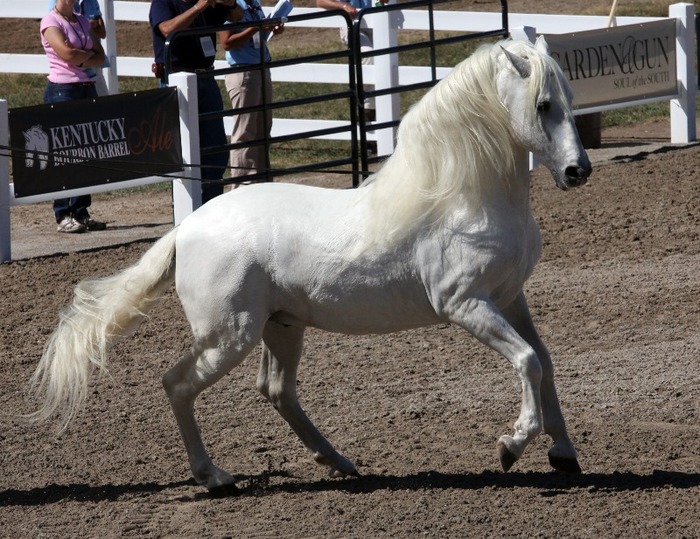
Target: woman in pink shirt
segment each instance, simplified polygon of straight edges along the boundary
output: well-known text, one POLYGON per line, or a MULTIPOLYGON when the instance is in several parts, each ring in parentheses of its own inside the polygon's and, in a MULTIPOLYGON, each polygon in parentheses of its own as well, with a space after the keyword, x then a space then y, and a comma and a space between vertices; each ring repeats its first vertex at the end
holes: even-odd
MULTIPOLYGON (((74 12, 75 0, 56 0, 56 6, 41 20, 40 29, 42 43, 49 61, 49 71, 48 82, 44 96, 44 103, 54 103, 76 99, 97 97, 95 85, 83 68, 103 66, 105 59, 104 51, 99 40, 93 33, 89 20, 82 15, 74 12)), ((105 230, 106 224, 92 219, 88 211, 91 201, 90 194, 76 197, 54 200, 53 208, 59 231, 71 233, 82 232, 86 230, 105 230)))

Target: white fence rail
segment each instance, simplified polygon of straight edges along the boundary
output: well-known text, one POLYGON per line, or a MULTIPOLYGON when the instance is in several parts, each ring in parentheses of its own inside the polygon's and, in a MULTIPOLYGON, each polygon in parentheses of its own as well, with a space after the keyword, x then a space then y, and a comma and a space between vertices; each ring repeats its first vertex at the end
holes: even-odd
MULTIPOLYGON (((696 90, 694 71, 694 4, 682 3, 669 6, 669 17, 676 18, 678 27, 677 52, 679 95, 671 102, 672 142, 686 142, 695 138, 694 127, 694 97, 696 90)), ((118 92, 118 76, 152 77, 150 57, 119 56, 115 21, 147 22, 150 3, 118 0, 100 0, 106 22, 107 34, 105 49, 112 63, 104 74, 111 92, 118 92)), ((512 29, 530 27, 543 34, 559 34, 605 28, 609 17, 510 13, 508 26, 512 29)), ((277 82, 347 83, 348 71, 336 65, 313 63, 272 69, 272 79, 277 82)), ((435 30, 443 31, 482 32, 501 27, 501 13, 434 11, 435 30)), ((376 66, 363 67, 363 79, 366 84, 374 84, 377 89, 390 86, 389 72, 398 72, 398 84, 405 85, 430 79, 429 68, 412 66, 390 66, 388 70, 382 66, 382 59, 378 56, 376 66)), ((0 53, 0 73, 48 73, 48 65, 45 55, 17 54, 0 53)), ((20 2, 3 2, 0 8, 0 17, 41 18, 46 12, 46 0, 24 0, 20 2)), ((324 128, 330 125, 322 120, 276 119, 273 126, 273 136, 324 128)), ((430 27, 426 10, 404 10, 401 30, 426 30, 430 27)), ((383 35, 393 32, 388 14, 366 17, 367 22, 374 28, 376 41, 381 41, 383 35)), ((298 22, 289 25, 318 28, 345 24, 339 16, 298 22)), ((617 17, 617 26, 655 21, 660 18, 642 17, 617 17)), ((576 112, 582 114, 627 106, 631 103, 619 103, 576 112)), ((296 8, 293 15, 320 11, 314 8, 296 8)), ((380 153, 392 150, 379 137, 380 153)), ((451 65, 438 69, 438 76, 442 77, 450 70, 451 65)), ((226 68, 227 64, 222 60, 217 60, 215 68, 226 68)), ((387 103, 386 107, 376 107, 390 113, 395 107, 387 103)), ((390 121, 395 118, 376 118, 380 121, 390 121)), ((390 135, 386 140, 391 144, 390 135)))
MULTIPOLYGON (((681 3, 669 6, 669 17, 677 20, 677 37, 676 41, 678 92, 675 96, 646 101, 671 101, 671 142, 684 143, 695 139, 695 97, 697 93, 694 59, 694 4, 681 3)), ((105 50, 112 66, 103 72, 111 92, 118 92, 118 76, 153 77, 151 71, 152 57, 119 56, 115 21, 147 22, 150 2, 100 0, 107 30, 105 50)), ((510 13, 508 19, 508 26, 514 34, 525 35, 525 30, 546 34, 560 34, 605 28, 609 17, 510 13)), ((403 85, 430 80, 430 67, 388 65, 396 55, 387 55, 385 59, 377 56, 374 66, 363 66, 363 80, 377 89, 392 87, 397 83, 403 85)), ((313 63, 272 69, 272 79, 277 82, 348 83, 348 70, 337 65, 313 63)), ((434 11, 434 29, 440 31, 481 32, 489 31, 502 26, 501 13, 434 11)), ((15 200, 13 187, 9 182, 9 161, 0 151, 0 186, 8 185, 9 189, 0 188, 0 261, 10 259, 9 206, 54 199, 53 193, 15 200)), ((0 54, 0 73, 48 74, 48 64, 44 54, 0 54)), ((17 2, 3 1, 0 7, 0 18, 42 18, 46 12, 46 0, 23 0, 17 2)), ((338 122, 328 120, 274 119, 272 136, 325 128, 338 122)), ((391 17, 384 13, 368 16, 364 19, 374 29, 376 45, 392 42, 397 31, 391 17)), ((429 21, 427 9, 402 10, 401 30, 429 30, 429 21)), ((377 96, 377 122, 389 122, 397 119, 396 95, 377 96)), ((292 23, 288 26, 318 28, 339 27, 345 23, 339 16, 292 23)), ((156 180, 152 177, 112 185, 76 190, 75 194, 127 187, 156 180)), ((376 135, 380 154, 389 154, 393 146, 393 135, 390 129, 376 135)), ((7 108, 0 95, 0 145, 7 145, 7 108)), ((646 17, 618 17, 615 22, 618 26, 656 21, 661 19, 646 17)), ((581 114, 640 104, 636 101, 632 103, 620 103, 576 111, 581 114)), ((320 11, 311 8, 296 8, 293 15, 320 11)), ((438 67, 439 78, 448 73, 452 66, 438 67)), ((197 162, 198 155, 186 155, 185 163, 197 162)), ((177 181, 174 190, 190 190, 177 181)), ((227 64, 219 59, 214 67, 226 68, 227 64)), ((264 7, 267 13, 272 7, 264 7)), ((347 133, 336 136, 348 137, 347 133)))

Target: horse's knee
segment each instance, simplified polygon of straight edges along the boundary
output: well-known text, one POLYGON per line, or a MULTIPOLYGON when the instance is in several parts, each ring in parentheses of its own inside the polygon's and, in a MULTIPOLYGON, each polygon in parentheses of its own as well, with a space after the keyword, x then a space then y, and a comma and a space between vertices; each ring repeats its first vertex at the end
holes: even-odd
POLYGON ((544 372, 543 367, 537 355, 534 350, 530 350, 517 358, 514 366, 521 379, 529 381, 530 383, 539 385, 542 381, 544 372))

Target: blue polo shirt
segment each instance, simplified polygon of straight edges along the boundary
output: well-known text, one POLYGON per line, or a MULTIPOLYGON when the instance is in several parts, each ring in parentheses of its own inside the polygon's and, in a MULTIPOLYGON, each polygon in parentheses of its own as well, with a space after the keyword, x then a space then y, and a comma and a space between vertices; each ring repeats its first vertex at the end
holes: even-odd
MULTIPOLYGON (((269 51, 265 43, 267 36, 265 33, 258 33, 258 39, 252 38, 248 40, 246 44, 226 51, 226 60, 231 65, 254 65, 260 63, 261 55, 260 47, 264 47, 264 54, 265 62, 271 62, 269 51)), ((261 20, 266 17, 258 0, 237 0, 238 5, 242 8, 244 14, 242 20, 237 22, 249 22, 261 20)), ((236 33, 242 31, 242 28, 234 31, 236 33)))

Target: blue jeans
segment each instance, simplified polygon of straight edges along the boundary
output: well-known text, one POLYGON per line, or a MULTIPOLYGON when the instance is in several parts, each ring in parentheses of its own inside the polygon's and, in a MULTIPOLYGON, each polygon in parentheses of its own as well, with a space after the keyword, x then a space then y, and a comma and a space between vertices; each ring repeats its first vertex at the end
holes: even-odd
MULTIPOLYGON (((201 156, 202 204, 223 193, 223 184, 218 180, 222 179, 228 163, 228 151, 224 150, 217 153, 201 156)), ((213 77, 197 77, 197 89, 199 114, 211 112, 223 112, 223 102, 218 84, 213 77)), ((223 118, 211 119, 203 122, 200 117, 199 126, 200 148, 223 146, 227 144, 227 139, 224 126, 223 118)), ((166 86, 163 82, 161 86, 166 86)))
MULTIPOLYGON (((88 84, 79 83, 75 84, 59 84, 48 82, 44 96, 44 104, 63 102, 83 98, 93 98, 98 97, 94 83, 88 84)), ((53 206, 56 222, 59 223, 66 217, 73 217, 80 220, 88 218, 89 216, 88 208, 91 204, 91 195, 83 195, 75 197, 54 200, 53 206)))

